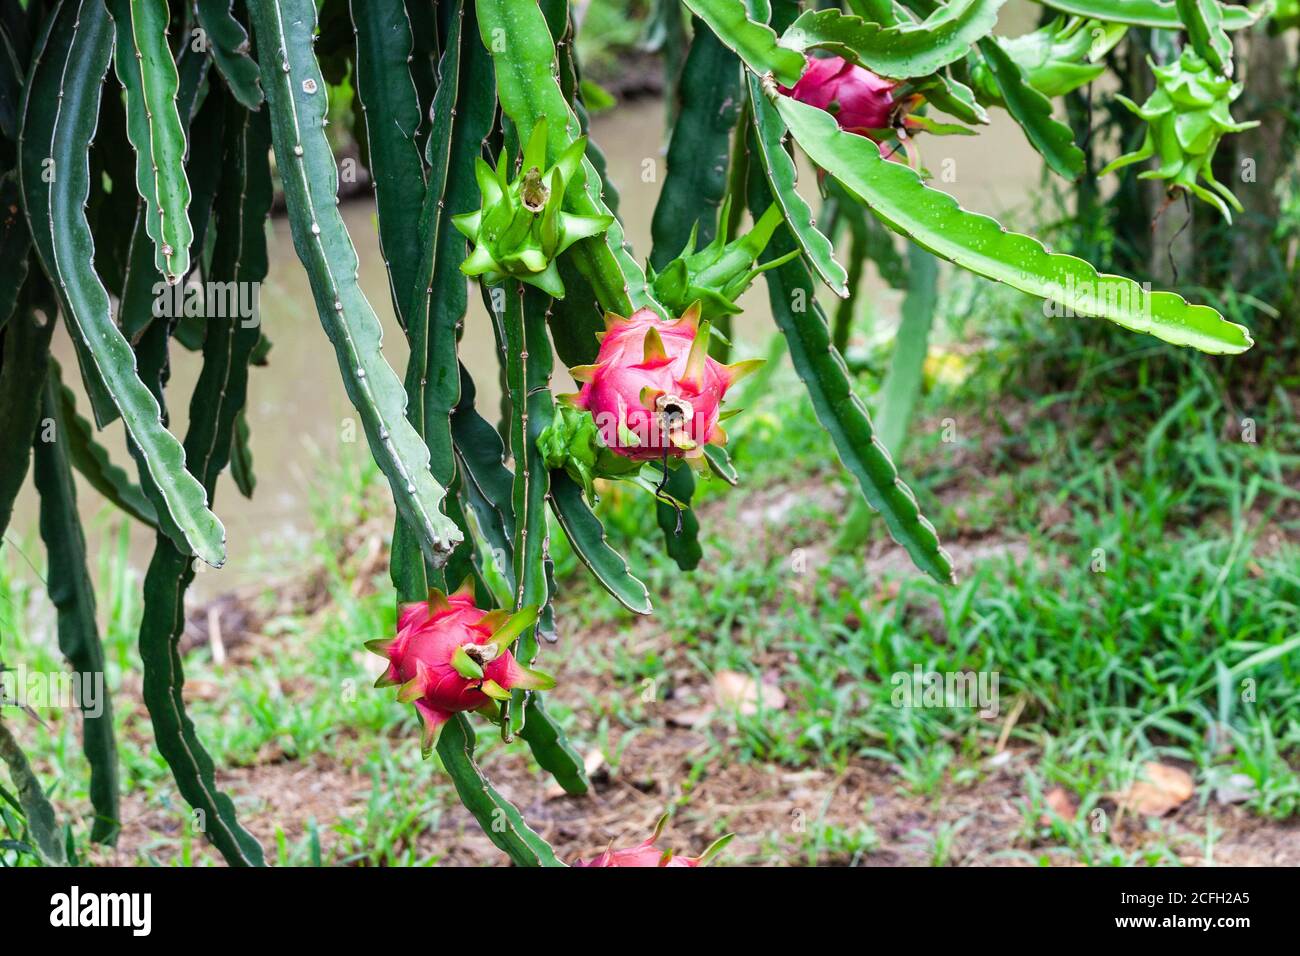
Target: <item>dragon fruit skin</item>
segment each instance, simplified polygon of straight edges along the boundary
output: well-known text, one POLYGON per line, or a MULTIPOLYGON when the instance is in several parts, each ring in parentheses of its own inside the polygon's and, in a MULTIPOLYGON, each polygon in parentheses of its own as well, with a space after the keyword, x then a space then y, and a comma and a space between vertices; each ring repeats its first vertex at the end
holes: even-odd
POLYGON ((656 848, 652 838, 634 847, 618 850, 607 849, 598 856, 589 861, 575 861, 573 867, 698 867, 700 863, 698 859, 680 857, 656 848))
POLYGON ((414 703, 424 725, 423 753, 429 756, 442 725, 456 712, 482 710, 496 716, 496 701, 508 699, 512 689, 546 690, 556 686, 552 677, 520 665, 508 648, 518 635, 537 620, 537 607, 528 607, 512 614, 505 611, 485 612, 475 606, 471 587, 464 586, 449 595, 432 588, 427 601, 404 605, 399 612, 396 638, 367 642, 368 649, 389 659, 389 667, 376 683, 376 687, 400 685, 398 701, 414 703))
POLYGON ((809 58, 808 66, 793 88, 779 87, 780 92, 804 103, 832 113, 841 129, 879 141, 882 130, 889 130, 895 126, 900 107, 906 108, 908 102, 896 100, 893 94, 900 83, 879 76, 839 57, 831 56, 823 58, 809 58))
POLYGON ((725 444, 726 434, 720 423, 723 399, 728 388, 759 364, 753 360, 726 366, 707 355, 711 324, 699 322, 698 303, 675 322, 662 322, 651 309, 640 309, 627 319, 610 313, 595 364, 572 369, 575 380, 585 383, 571 404, 592 414, 603 443, 616 454, 639 462, 670 457, 701 458, 704 444, 725 444))
POLYGON ((716 841, 697 858, 678 857, 671 851, 662 851, 655 846, 669 818, 666 813, 658 822, 652 835, 642 843, 630 848, 616 850, 609 848, 596 857, 588 861, 576 860, 572 865, 577 868, 612 867, 698 867, 704 865, 732 839, 732 834, 727 834, 716 841))

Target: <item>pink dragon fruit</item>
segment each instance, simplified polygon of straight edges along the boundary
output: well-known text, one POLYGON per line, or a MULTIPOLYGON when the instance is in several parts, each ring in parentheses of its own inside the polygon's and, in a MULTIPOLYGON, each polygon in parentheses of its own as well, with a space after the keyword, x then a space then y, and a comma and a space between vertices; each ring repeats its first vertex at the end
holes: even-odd
POLYGON ((727 415, 720 406, 729 386, 762 363, 757 359, 726 366, 707 355, 712 325, 699 321, 700 307, 696 302, 676 322, 662 322, 650 308, 639 309, 629 319, 608 313, 596 364, 570 369, 576 381, 585 383, 571 404, 592 414, 603 444, 619 455, 639 462, 668 456, 702 459, 704 444, 724 444, 727 436, 720 422, 727 415))
POLYGON ((780 92, 802 102, 834 114, 840 129, 869 138, 878 143, 893 138, 895 131, 912 127, 907 114, 922 100, 919 95, 897 97, 900 82, 882 77, 835 55, 823 58, 808 57, 808 66, 793 88, 777 86, 780 92))
POLYGON ((425 758, 429 757, 442 726, 454 713, 479 709, 497 718, 496 701, 508 700, 512 689, 546 690, 556 686, 552 677, 520 665, 509 650, 511 643, 537 620, 538 608, 528 607, 514 613, 502 610, 485 612, 474 605, 472 588, 467 582, 450 595, 431 588, 427 601, 404 605, 400 610, 395 639, 369 641, 365 647, 389 660, 389 667, 376 683, 377 687, 400 685, 397 697, 402 703, 413 702, 424 724, 422 747, 425 758))
POLYGON ((660 818, 652 835, 644 842, 633 847, 616 850, 608 848, 598 856, 588 861, 574 860, 573 867, 696 867, 704 865, 732 839, 733 834, 727 834, 716 841, 697 858, 677 857, 673 851, 662 851, 654 846, 668 821, 668 813, 660 818))

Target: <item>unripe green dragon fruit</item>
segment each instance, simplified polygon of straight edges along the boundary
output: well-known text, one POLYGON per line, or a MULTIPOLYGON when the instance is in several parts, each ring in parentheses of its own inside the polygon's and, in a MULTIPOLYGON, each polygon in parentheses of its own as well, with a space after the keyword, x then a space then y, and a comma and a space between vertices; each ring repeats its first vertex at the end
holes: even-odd
POLYGON ((708 321, 743 311, 734 302, 763 271, 782 265, 797 255, 797 250, 759 266, 753 265, 784 218, 775 202, 768 208, 749 233, 728 243, 726 231, 730 210, 730 198, 723 203, 720 213, 720 227, 713 241, 699 251, 695 251, 698 223, 692 230, 687 245, 680 254, 659 272, 647 266, 647 273, 656 297, 671 313, 682 314, 693 304, 700 303, 700 319, 708 321))
POLYGON ((603 233, 613 223, 613 216, 584 216, 564 212, 561 208, 566 189, 580 168, 587 140, 583 136, 567 147, 553 165, 546 168, 547 121, 539 120, 525 149, 520 174, 511 182, 508 178, 509 164, 503 152, 494 171, 481 157, 476 159, 475 172, 482 199, 481 209, 452 217, 453 225, 473 243, 471 253, 461 265, 461 271, 468 276, 479 276, 489 285, 509 277, 536 286, 555 298, 563 298, 565 290, 554 260, 577 241, 603 233))
POLYGON ((497 701, 509 700, 512 688, 543 690, 556 686, 552 677, 519 664, 509 649, 516 638, 537 620, 538 610, 534 605, 513 613, 502 610, 487 612, 475 607, 472 587, 468 582, 449 595, 437 589, 430 589, 427 601, 404 605, 399 612, 396 638, 366 642, 367 649, 388 659, 389 666, 376 682, 377 687, 399 685, 398 701, 414 704, 424 724, 422 751, 426 759, 431 753, 442 725, 456 713, 477 710, 499 720, 497 701))
POLYGON ((1101 171, 1101 175, 1156 156, 1159 168, 1144 171, 1138 178, 1167 180, 1170 196, 1186 190, 1217 208, 1230 224, 1232 218, 1229 206, 1240 212, 1242 207, 1230 190, 1214 178, 1212 168, 1214 154, 1223 136, 1253 128, 1258 122, 1236 123, 1228 111, 1244 87, 1217 73, 1201 58, 1189 49, 1184 51, 1177 62, 1162 67, 1150 64, 1158 86, 1142 106, 1117 93, 1116 98, 1148 124, 1146 136, 1140 149, 1117 158, 1101 171), (1197 181, 1199 177, 1212 188, 1208 190, 1197 181))
POLYGON ((552 422, 538 437, 538 447, 549 469, 562 468, 581 485, 588 500, 593 502, 597 499, 595 478, 626 478, 638 472, 644 463, 626 458, 610 450, 601 440, 598 426, 591 414, 566 402, 558 402, 552 422))

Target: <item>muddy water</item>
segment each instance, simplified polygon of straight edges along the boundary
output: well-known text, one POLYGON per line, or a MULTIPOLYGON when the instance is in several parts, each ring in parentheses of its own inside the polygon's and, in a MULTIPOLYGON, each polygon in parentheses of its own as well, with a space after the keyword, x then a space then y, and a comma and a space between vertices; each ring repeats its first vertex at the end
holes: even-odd
MULTIPOLYGON (((308 504, 321 459, 357 459, 368 454, 363 437, 345 442, 354 414, 341 384, 332 350, 318 323, 306 276, 296 259, 285 218, 272 221, 270 278, 263 284, 261 314, 274 345, 268 367, 252 370, 249 417, 258 488, 251 502, 238 495, 227 476, 220 483, 215 507, 227 529, 229 560, 226 571, 205 571, 195 584, 200 593, 210 594, 265 574, 271 544, 313 534, 308 504)), ((968 208, 995 214, 1023 204, 1039 180, 1041 165, 1013 123, 998 113, 979 137, 930 138, 922 144, 922 160, 935 175, 950 174, 941 184, 968 208)), ((660 103, 645 101, 624 106, 593 121, 593 135, 608 157, 611 177, 621 194, 621 214, 634 249, 643 257, 649 249, 649 227, 662 173, 663 114, 660 103)), ((385 353, 400 375, 408 353, 392 310, 370 201, 346 204, 343 214, 359 253, 361 286, 385 324, 385 353)), ((494 421, 499 394, 495 348, 490 326, 477 294, 473 294, 461 354, 479 386, 480 407, 494 421)), ((199 371, 199 358, 177 347, 171 387, 172 426, 178 435, 185 431, 188 398, 199 371)), ((93 556, 121 519, 82 483, 78 493, 93 556)), ((40 564, 35 495, 29 487, 22 495, 8 537, 40 564)), ((772 326, 761 283, 741 301, 747 310, 736 327, 742 340, 759 341, 772 326)), ((868 279, 876 314, 887 319, 896 312, 896 296, 871 275, 868 279)), ((131 562, 143 572, 152 547, 151 535, 132 525, 131 562)), ((101 436, 115 460, 130 469, 119 421, 101 436)), ((70 382, 76 379, 71 344, 61 328, 54 347, 70 382)), ((801 175, 801 191, 815 199, 816 179, 807 168, 801 175)))

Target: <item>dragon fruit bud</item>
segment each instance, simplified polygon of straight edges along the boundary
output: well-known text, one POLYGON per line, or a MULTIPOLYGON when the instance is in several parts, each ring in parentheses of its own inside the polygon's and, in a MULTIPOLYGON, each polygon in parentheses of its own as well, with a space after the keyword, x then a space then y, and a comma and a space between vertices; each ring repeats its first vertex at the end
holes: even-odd
POLYGON ((711 323, 699 321, 700 308, 697 302, 675 322, 662 322, 650 308, 637 310, 629 319, 608 313, 596 363, 571 369, 574 378, 584 384, 579 394, 570 400, 573 406, 591 413, 604 446, 617 454, 637 462, 672 457, 702 460, 705 444, 725 444, 722 401, 729 386, 762 363, 758 359, 725 366, 708 355, 711 323))
POLYGON ((840 129, 879 141, 889 137, 889 131, 901 124, 906 113, 918 101, 917 97, 896 98, 899 81, 883 78, 868 70, 836 56, 821 58, 809 57, 807 67, 793 88, 779 87, 780 92, 802 102, 834 114, 840 129))
POLYGON ((423 753, 428 758, 443 724, 456 712, 479 710, 497 717, 496 701, 509 699, 512 689, 545 690, 556 686, 552 677, 520 665, 509 649, 517 637, 537 620, 538 608, 528 607, 516 612, 498 611, 485 612, 475 606, 471 586, 464 585, 449 595, 431 588, 427 601, 404 605, 399 612, 396 638, 367 642, 368 649, 387 658, 390 664, 375 686, 398 686, 398 701, 414 704, 424 724, 423 753))
POLYGON ((474 244, 460 271, 469 276, 481 276, 488 285, 512 277, 539 288, 555 298, 563 298, 565 290, 554 260, 578 240, 603 233, 614 222, 611 216, 584 216, 563 212, 561 206, 568 185, 579 175, 586 142, 585 136, 573 142, 550 167, 546 167, 547 123, 544 117, 537 124, 524 152, 521 172, 512 183, 508 178, 509 164, 503 154, 494 170, 480 158, 476 159, 475 172, 482 199, 482 209, 452 217, 453 225, 474 244))
POLYGON ((650 266, 647 271, 655 296, 666 308, 675 313, 684 311, 693 303, 700 302, 702 320, 709 321, 742 311, 734 302, 761 272, 782 265, 798 254, 794 251, 758 266, 753 265, 784 220, 780 209, 774 202, 758 220, 750 232, 728 243, 726 231, 730 213, 730 198, 723 203, 719 218, 721 227, 711 243, 695 252, 698 224, 692 230, 687 245, 678 257, 657 272, 650 266))
POLYGON ((654 833, 642 843, 632 847, 618 850, 608 848, 598 856, 588 861, 576 860, 573 867, 696 867, 704 865, 732 839, 733 834, 728 834, 713 843, 699 858, 689 858, 677 856, 671 851, 662 851, 655 846, 668 819, 667 813, 657 823, 654 833))
POLYGON ((1240 212, 1243 208, 1231 191, 1214 177, 1212 164, 1216 150, 1225 134, 1242 132, 1259 125, 1258 121, 1234 122, 1229 107, 1242 94, 1243 86, 1218 73, 1188 48, 1177 61, 1163 66, 1150 64, 1157 87, 1141 107, 1119 93, 1116 98, 1148 124, 1144 142, 1138 150, 1118 157, 1098 174, 1103 175, 1126 166, 1156 157, 1158 165, 1139 174, 1140 179, 1165 179, 1169 196, 1190 192, 1216 208, 1227 222, 1231 223, 1230 207, 1240 212), (1210 188, 1201 185, 1198 179, 1204 181, 1210 188))

